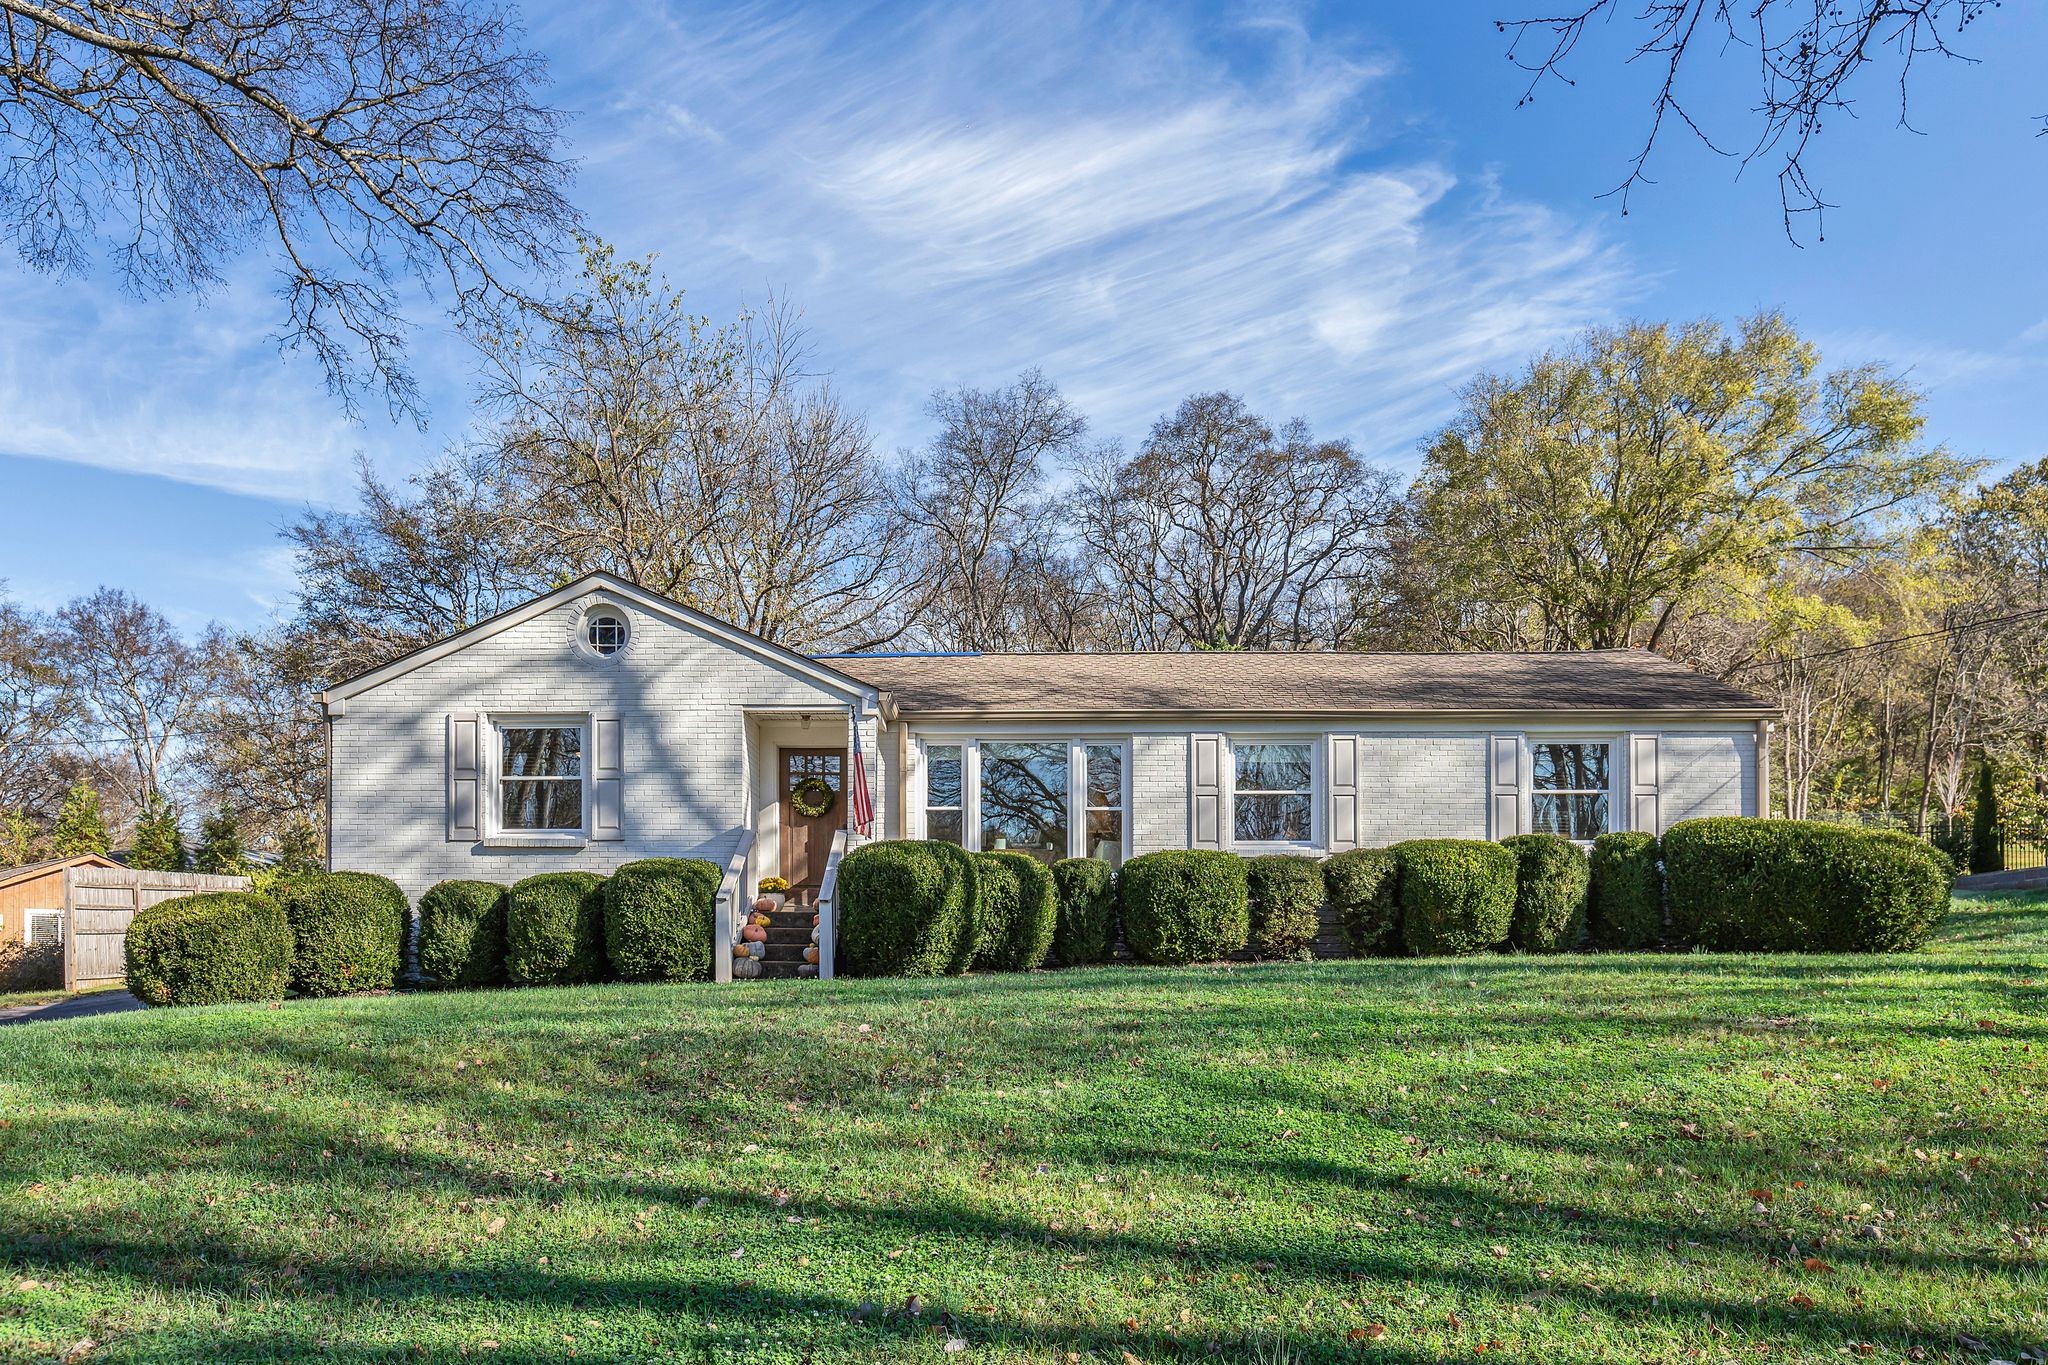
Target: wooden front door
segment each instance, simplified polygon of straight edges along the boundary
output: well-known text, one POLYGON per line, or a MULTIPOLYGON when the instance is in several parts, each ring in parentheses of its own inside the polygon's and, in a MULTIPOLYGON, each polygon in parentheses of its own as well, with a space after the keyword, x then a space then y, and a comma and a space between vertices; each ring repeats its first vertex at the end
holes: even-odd
POLYGON ((811 904, 819 892, 835 832, 846 825, 844 778, 846 749, 784 749, 779 750, 781 768, 779 794, 781 875, 790 882, 792 901, 811 904), (825 813, 809 817, 799 814, 791 803, 791 793, 798 784, 813 776, 823 779, 835 796, 825 813))

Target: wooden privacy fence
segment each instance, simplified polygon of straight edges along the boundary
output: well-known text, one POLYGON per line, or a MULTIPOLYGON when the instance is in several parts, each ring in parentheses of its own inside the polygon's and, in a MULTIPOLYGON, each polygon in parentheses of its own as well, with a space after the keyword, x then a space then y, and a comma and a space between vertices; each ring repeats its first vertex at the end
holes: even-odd
POLYGON ((251 885, 247 877, 118 868, 77 867, 65 870, 63 932, 65 990, 76 991, 125 981, 125 935, 136 911, 179 897, 204 892, 245 890, 251 885))

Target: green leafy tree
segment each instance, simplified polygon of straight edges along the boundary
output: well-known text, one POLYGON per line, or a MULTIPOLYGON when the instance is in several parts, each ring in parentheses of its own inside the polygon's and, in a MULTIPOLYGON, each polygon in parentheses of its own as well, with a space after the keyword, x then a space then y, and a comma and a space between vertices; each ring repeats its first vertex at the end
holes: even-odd
POLYGON ((166 871, 183 871, 186 863, 186 852, 178 808, 164 797, 156 796, 148 801, 138 822, 128 855, 128 865, 140 869, 166 871))
POLYGON ((1517 377, 1484 375, 1464 390, 1461 414, 1434 438, 1396 535, 1392 571, 1380 585, 1418 643, 1442 647, 1580 649, 1659 646, 1672 624, 1710 600, 1750 598, 1801 558, 1839 563, 1867 552, 1920 503, 1971 469, 1921 438, 1920 395, 1903 381, 1874 365, 1823 374, 1816 350, 1775 313, 1746 319, 1732 332, 1714 321, 1593 330, 1568 349, 1543 355, 1517 377))
POLYGON ((1988 754, 1982 757, 1977 770, 1977 783, 1972 824, 1972 839, 1969 866, 1970 873, 1983 873, 2003 870, 2003 851, 2000 843, 2001 825, 1995 764, 1988 754))
POLYGON ((320 833, 313 821, 302 813, 293 816, 285 825, 279 836, 277 871, 282 872, 318 871, 323 868, 320 833))
POLYGON ((199 846, 193 858, 194 871, 222 875, 239 875, 247 872, 246 851, 235 816, 224 807, 205 818, 201 826, 199 846))
POLYGON ((50 839, 50 850, 55 857, 68 857, 88 853, 108 854, 111 846, 98 792, 87 783, 79 782, 72 787, 59 810, 50 839))
POLYGON ((4 822, 0 822, 0 866, 11 867, 22 866, 37 860, 43 845, 43 833, 26 814, 18 810, 7 811, 4 822))

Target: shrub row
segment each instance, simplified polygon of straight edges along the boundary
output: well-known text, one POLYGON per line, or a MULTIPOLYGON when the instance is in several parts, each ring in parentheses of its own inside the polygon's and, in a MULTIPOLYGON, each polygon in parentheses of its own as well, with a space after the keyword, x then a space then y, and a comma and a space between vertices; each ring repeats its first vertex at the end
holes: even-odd
MULTIPOLYGON (((708 979, 711 973, 714 908, 720 872, 702 860, 655 859, 626 864, 607 878, 586 872, 545 873, 506 887, 480 881, 444 881, 421 897, 418 948, 421 971, 445 985, 564 984, 604 979, 657 980, 708 979)), ((409 911, 401 889, 386 878, 357 872, 310 872, 276 878, 261 892, 216 893, 179 898, 137 913, 126 936, 130 989, 152 1004, 194 1004, 281 998, 289 990, 311 997, 391 988, 399 972, 409 911)))
POLYGON ((1746 951, 1909 952, 1925 946, 1948 910, 1955 865, 1944 853, 1906 834, 1809 822, 1712 818, 1674 824, 1662 840, 1672 926, 1681 936, 1711 949, 1746 951))

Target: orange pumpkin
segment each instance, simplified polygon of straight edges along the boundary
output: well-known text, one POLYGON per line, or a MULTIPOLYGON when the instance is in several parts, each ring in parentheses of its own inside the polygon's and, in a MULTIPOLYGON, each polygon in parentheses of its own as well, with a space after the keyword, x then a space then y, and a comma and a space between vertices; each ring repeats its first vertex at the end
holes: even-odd
POLYGON ((752 904, 751 908, 758 912, 770 912, 776 908, 776 902, 765 895, 756 899, 752 904))
POLYGON ((805 963, 817 964, 820 959, 820 949, 816 944, 806 947, 804 954, 805 963))
POLYGON ((748 948, 746 943, 742 942, 736 942, 733 946, 733 956, 736 958, 744 958, 748 956, 748 948))
POLYGON ((741 931, 741 939, 746 942, 765 942, 767 935, 767 931, 764 927, 754 924, 750 924, 743 927, 741 931))

